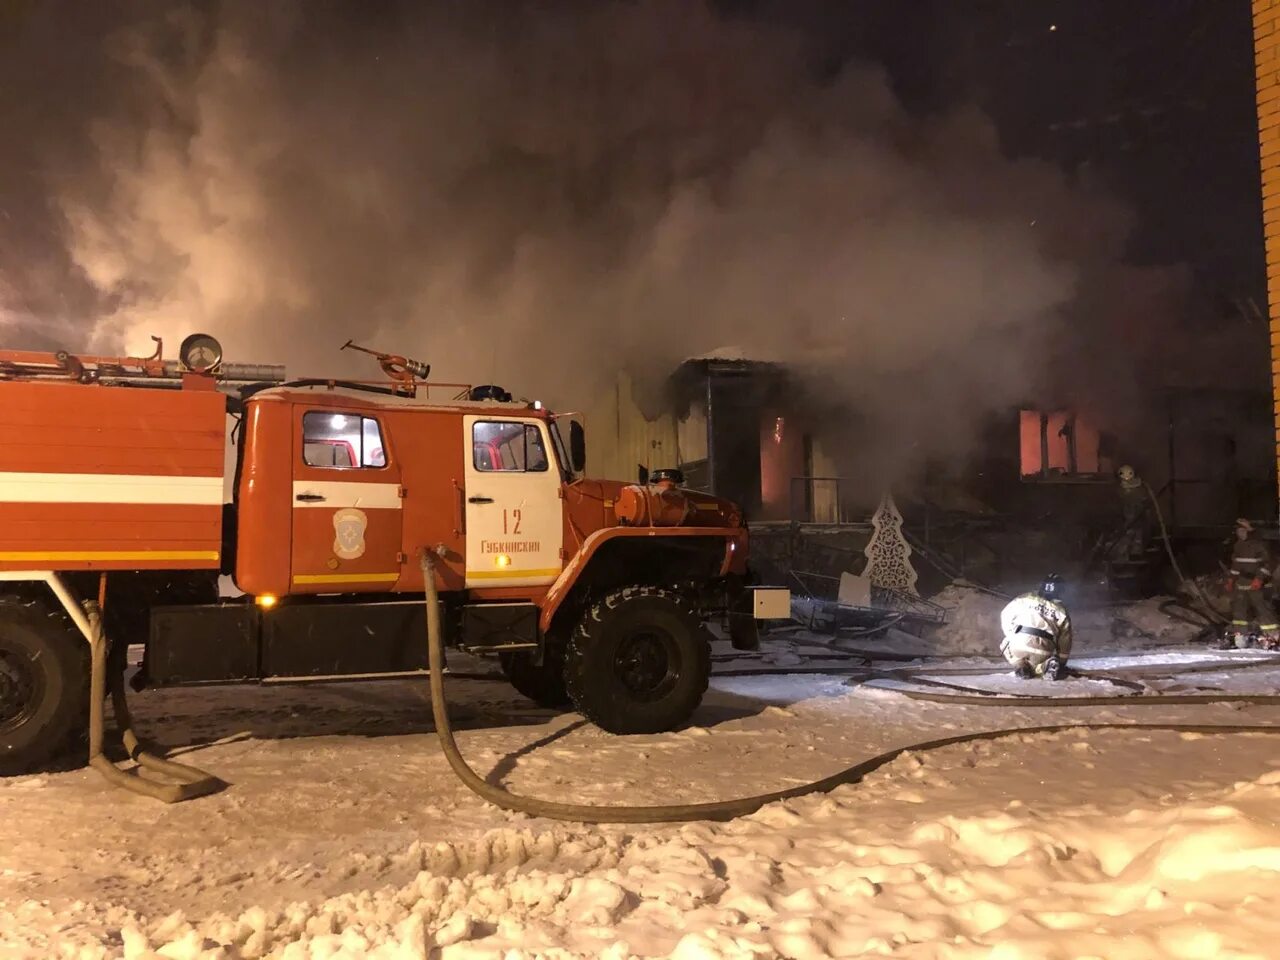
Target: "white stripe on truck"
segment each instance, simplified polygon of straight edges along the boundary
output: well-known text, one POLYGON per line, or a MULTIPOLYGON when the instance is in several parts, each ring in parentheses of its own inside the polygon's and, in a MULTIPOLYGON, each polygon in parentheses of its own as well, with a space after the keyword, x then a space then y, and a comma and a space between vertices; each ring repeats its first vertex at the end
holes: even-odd
POLYGON ((0 503, 33 503, 207 505, 221 506, 224 501, 222 476, 171 476, 115 474, 0 472, 0 503))

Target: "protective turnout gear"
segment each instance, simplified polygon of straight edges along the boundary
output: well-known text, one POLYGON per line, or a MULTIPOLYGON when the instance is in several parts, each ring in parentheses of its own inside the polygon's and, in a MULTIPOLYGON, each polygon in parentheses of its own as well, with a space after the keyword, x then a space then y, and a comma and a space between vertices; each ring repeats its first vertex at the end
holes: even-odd
POLYGON ((1069 616, 1064 604, 1054 596, 1060 591, 1060 580, 1056 576, 1047 578, 1038 593, 1027 593, 1016 598, 1005 607, 1001 615, 1003 638, 999 650, 1010 664, 1014 665, 1019 676, 1023 676, 1021 662, 1026 661, 1034 675, 1044 675, 1050 660, 1055 661, 1054 673, 1064 673, 1072 642, 1072 630, 1069 616))
POLYGON ((1250 522, 1242 518, 1237 521, 1237 539, 1233 546, 1227 588, 1232 598, 1232 616, 1231 631, 1224 640, 1224 648, 1228 648, 1227 641, 1236 648, 1248 647, 1251 622, 1257 622, 1261 645, 1270 649, 1280 638, 1280 627, 1275 609, 1263 591, 1264 582, 1271 577, 1271 564, 1269 551, 1264 541, 1253 536, 1254 528, 1250 522))
POLYGON ((1039 595, 1044 598, 1055 599, 1061 592, 1061 579, 1059 575, 1055 574, 1049 574, 1043 581, 1039 590, 1039 595))
POLYGON ((1136 559, 1145 552, 1149 537, 1148 496, 1143 482, 1132 466, 1124 465, 1118 471, 1120 494, 1122 531, 1115 544, 1117 558, 1136 559))

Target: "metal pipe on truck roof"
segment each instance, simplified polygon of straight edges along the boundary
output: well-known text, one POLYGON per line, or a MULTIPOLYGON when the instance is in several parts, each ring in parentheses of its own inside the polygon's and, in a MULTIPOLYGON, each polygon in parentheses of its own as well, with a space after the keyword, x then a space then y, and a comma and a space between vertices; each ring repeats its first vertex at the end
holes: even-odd
MULTIPOLYGON (((283 382, 286 378, 286 366, 281 364, 227 363, 221 363, 215 374, 216 379, 224 381, 260 382, 283 382)), ((165 377, 179 378, 187 372, 178 360, 164 361, 165 377)))
POLYGON ((229 380, 249 382, 283 382, 287 379, 286 368, 283 364, 272 364, 224 363, 219 369, 217 378, 221 380, 229 380))

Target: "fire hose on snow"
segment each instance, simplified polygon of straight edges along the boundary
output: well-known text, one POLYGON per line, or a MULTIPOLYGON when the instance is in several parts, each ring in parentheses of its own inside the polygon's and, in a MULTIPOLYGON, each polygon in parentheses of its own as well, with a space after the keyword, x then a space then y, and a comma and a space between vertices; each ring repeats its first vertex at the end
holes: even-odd
MULTIPOLYGON (((1280 734, 1280 724, 1070 723, 1005 728, 962 734, 909 744, 878 754, 826 778, 776 791, 715 802, 643 806, 604 806, 571 803, 521 796, 485 780, 462 758, 449 720, 444 688, 444 649, 433 553, 422 551, 432 710, 436 734, 448 764, 464 785, 482 799, 501 808, 543 818, 582 823, 658 823, 732 819, 751 814, 767 804, 853 784, 905 754, 974 742, 1082 729, 1159 731, 1213 735, 1251 733, 1280 734)), ((226 786, 222 780, 194 767, 167 760, 145 749, 135 733, 125 694, 123 664, 110 664, 100 605, 86 604, 91 637, 91 691, 89 725, 89 764, 112 784, 169 804, 214 793, 226 786), (109 691, 115 719, 127 753, 139 768, 125 772, 104 754, 104 704, 109 691), (170 783, 141 777, 143 770, 165 777, 170 783)), ((894 689, 910 699, 967 705, 1024 707, 1241 703, 1264 705, 1280 704, 1280 695, 1193 694, 1069 697, 1007 696, 939 681, 925 682, 952 692, 894 689)), ((905 680, 907 671, 868 671, 858 679, 905 680)), ((1240 666, 1258 666, 1270 663, 1270 659, 1240 666)), ((830 666, 813 672, 832 673, 830 666)))
MULTIPOLYGON (((473 769, 461 755, 450 724, 444 689, 444 648, 433 552, 425 548, 420 557, 424 577, 431 705, 436 734, 450 768, 466 787, 485 801, 506 810, 549 819, 583 823, 669 823, 702 820, 729 820, 748 815, 769 803, 832 790, 840 786, 855 783, 908 752, 922 752, 965 743, 1083 729, 1159 731, 1211 735, 1251 733, 1280 734, 1280 724, 1242 725, 1155 723, 1070 723, 1008 728, 950 736, 894 748, 823 779, 777 791, 722 801, 670 805, 628 806, 578 804, 523 796, 488 782, 473 769)), ((1202 703, 1225 702, 1280 703, 1280 696, 1204 695, 1181 695, 1177 701, 1202 703)), ((1130 705, 1136 700, 1169 703, 1163 695, 1150 697, 1072 698, 1073 704, 1120 701, 1130 705)), ((1055 701, 1052 697, 1017 698, 1017 706, 1050 705, 1039 701, 1055 701)), ((915 698, 932 699, 927 693, 915 698)))
MULTIPOLYGON (((424 549, 421 563, 424 577, 431 702, 435 731, 448 764, 464 785, 482 799, 501 808, 543 818, 582 823, 658 823, 732 819, 751 814, 767 804, 853 784, 909 752, 921 752, 966 743, 1082 729, 1160 731, 1214 735, 1250 733, 1280 734, 1280 724, 1068 723, 1004 728, 968 733, 909 744, 882 753, 822 779, 772 792, 714 802, 641 806, 606 806, 570 803, 523 796, 484 780, 461 755, 449 720, 444 687, 444 649, 433 553, 424 549)), ((145 749, 135 732, 126 699, 123 664, 110 663, 100 605, 85 604, 91 639, 91 690, 89 718, 89 764, 114 785, 169 804, 215 793, 227 784, 199 768, 167 760, 145 749), (128 756, 137 764, 137 771, 124 771, 104 754, 104 705, 109 692, 115 720, 128 756), (162 776, 170 782, 149 779, 140 775, 143 770, 162 776)), ((911 676, 910 681, 946 689, 948 693, 892 688, 896 692, 914 700, 984 706, 1049 707, 1240 703, 1255 705, 1280 705, 1280 695, 1234 694, 1176 694, 1070 697, 1007 695, 911 676)), ((828 667, 805 672, 852 672, 857 680, 907 680, 908 670, 868 671, 834 671, 828 667)), ((1275 657, 1239 666, 1269 665, 1275 657)), ((948 673, 973 673, 972 668, 948 673)))
POLYGON ((123 664, 114 670, 108 662, 107 641, 103 625, 100 605, 88 605, 87 616, 91 632, 91 659, 88 757, 90 765, 112 784, 166 803, 174 803, 217 792, 226 785, 221 780, 197 768, 164 759, 145 749, 136 735, 126 701, 123 664), (138 765, 138 773, 123 770, 104 754, 104 707, 109 685, 115 722, 128 755, 138 765), (143 778, 140 770, 148 770, 174 782, 164 782, 143 778))

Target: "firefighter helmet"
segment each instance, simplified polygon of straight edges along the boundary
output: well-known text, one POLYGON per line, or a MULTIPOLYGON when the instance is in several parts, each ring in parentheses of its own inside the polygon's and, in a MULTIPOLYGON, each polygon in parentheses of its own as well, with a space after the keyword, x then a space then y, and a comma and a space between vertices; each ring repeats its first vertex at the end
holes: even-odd
POLYGON ((1061 596, 1062 588, 1062 582, 1061 577, 1057 574, 1049 574, 1044 579, 1040 587, 1039 593, 1043 597, 1050 599, 1056 599, 1061 596))

